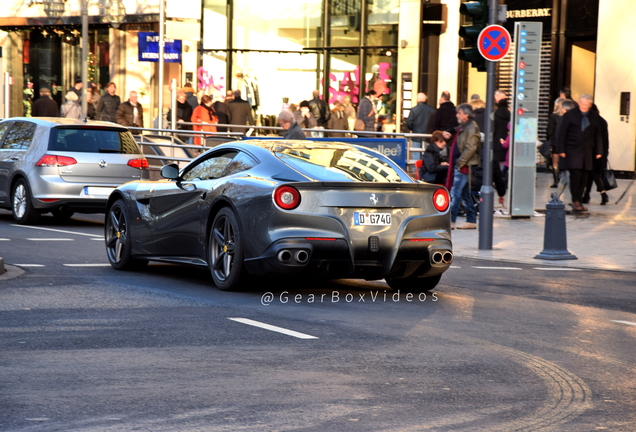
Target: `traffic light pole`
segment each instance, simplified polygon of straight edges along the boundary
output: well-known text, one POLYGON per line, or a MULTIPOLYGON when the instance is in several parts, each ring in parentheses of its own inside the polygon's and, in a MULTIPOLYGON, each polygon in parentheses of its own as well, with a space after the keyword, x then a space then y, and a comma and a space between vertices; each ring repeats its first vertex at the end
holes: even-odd
MULTIPOLYGON (((487 78, 485 132, 484 145, 482 155, 483 180, 480 192, 479 219, 479 250, 492 250, 493 240, 493 222, 494 200, 494 191, 492 185, 492 180, 493 126, 493 121, 491 117, 493 112, 495 85, 495 62, 491 61, 486 61, 486 66, 487 78)), ((498 1, 489 0, 488 22, 490 26, 497 23, 498 7, 498 1)))

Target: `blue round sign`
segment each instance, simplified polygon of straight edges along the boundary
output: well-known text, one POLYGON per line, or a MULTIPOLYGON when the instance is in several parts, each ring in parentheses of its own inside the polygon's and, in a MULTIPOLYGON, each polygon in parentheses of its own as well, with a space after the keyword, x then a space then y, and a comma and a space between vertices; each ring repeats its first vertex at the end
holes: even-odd
POLYGON ((510 35, 506 29, 499 25, 489 25, 482 30, 478 38, 478 48, 480 53, 486 60, 493 61, 499 61, 507 55, 511 46, 511 39, 510 35))

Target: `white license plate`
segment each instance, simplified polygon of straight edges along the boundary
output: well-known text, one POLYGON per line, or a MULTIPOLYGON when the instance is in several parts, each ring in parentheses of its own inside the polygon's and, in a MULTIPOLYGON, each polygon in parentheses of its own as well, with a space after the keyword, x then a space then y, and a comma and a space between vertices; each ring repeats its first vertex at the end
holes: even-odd
POLYGON ((106 187, 91 187, 88 186, 84 187, 82 195, 86 196, 101 197, 108 197, 115 189, 116 188, 106 187))
POLYGON ((354 225, 359 226, 390 226, 391 224, 392 218, 390 213, 368 213, 354 212, 354 225))

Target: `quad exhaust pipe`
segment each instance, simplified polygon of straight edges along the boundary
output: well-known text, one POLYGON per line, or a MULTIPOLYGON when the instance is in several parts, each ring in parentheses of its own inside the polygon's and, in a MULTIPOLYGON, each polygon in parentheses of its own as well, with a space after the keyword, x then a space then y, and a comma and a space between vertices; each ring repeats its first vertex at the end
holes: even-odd
POLYGON ((278 254, 278 260, 282 263, 288 263, 291 261, 292 257, 292 253, 288 250, 284 249, 286 250, 281 250, 278 254))
POLYGON ((308 261, 309 257, 308 253, 304 250, 301 250, 297 252, 295 256, 296 261, 297 261, 302 264, 306 263, 308 261))

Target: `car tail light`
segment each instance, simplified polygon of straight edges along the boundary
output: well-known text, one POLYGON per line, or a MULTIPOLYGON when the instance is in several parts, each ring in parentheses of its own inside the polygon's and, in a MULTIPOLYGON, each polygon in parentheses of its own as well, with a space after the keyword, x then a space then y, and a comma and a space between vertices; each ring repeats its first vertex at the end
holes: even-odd
POLYGON ((146 158, 139 158, 137 159, 130 159, 127 164, 129 166, 140 169, 147 169, 149 168, 149 164, 146 158))
POLYGON ((443 212, 447 210, 449 206, 449 201, 450 203, 448 192, 444 189, 437 189, 433 195, 433 202, 434 206, 438 211, 443 212))
POLYGON ((284 209, 289 210, 296 208, 300 203, 301 199, 299 191, 293 187, 289 186, 281 186, 275 190, 274 195, 274 202, 280 207, 284 209))
POLYGON ((35 165, 38 166, 43 166, 47 167, 52 166, 65 166, 72 165, 77 163, 76 159, 69 157, 64 156, 52 155, 45 154, 35 165))

